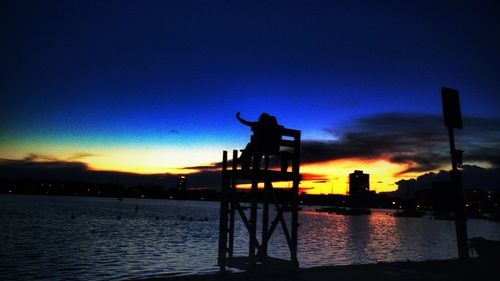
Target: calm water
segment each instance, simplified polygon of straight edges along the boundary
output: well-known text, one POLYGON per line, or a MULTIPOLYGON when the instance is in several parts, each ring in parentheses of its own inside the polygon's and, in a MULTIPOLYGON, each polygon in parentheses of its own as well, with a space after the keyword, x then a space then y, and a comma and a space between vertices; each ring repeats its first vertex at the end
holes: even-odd
MULTIPOLYGON (((156 275, 212 272, 217 270, 216 264, 218 235, 218 202, 206 202, 129 199, 70 197, 0 195, 0 279, 95 280, 112 280, 156 275), (136 215, 135 210, 136 205, 140 206, 136 215)), ((299 260, 302 267, 325 265, 372 263, 380 261, 443 259, 457 257, 453 222, 432 220, 428 218, 397 218, 389 215, 389 210, 375 210, 371 216, 340 216, 314 212, 313 208, 300 212, 299 245, 299 260)), ((500 240, 500 223, 477 220, 468 220, 469 237, 479 236, 500 240)), ((272 256, 288 258, 288 252, 284 236, 277 230, 269 248, 272 256)), ((247 251, 247 236, 243 225, 239 222, 236 226, 237 237, 235 244, 236 250, 243 254, 247 251)))

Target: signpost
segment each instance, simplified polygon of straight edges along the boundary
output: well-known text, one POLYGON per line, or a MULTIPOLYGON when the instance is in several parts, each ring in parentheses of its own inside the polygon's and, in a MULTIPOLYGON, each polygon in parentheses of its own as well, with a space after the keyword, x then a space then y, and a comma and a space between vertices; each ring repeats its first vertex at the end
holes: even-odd
POLYGON ((453 197, 455 204, 455 222, 459 259, 463 261, 469 258, 467 232, 465 211, 461 176, 461 172, 458 168, 462 165, 462 150, 455 149, 454 132, 454 128, 461 129, 463 128, 459 98, 459 94, 457 90, 443 87, 441 89, 444 121, 445 125, 448 129, 452 167, 452 170, 450 174, 453 188, 453 197))

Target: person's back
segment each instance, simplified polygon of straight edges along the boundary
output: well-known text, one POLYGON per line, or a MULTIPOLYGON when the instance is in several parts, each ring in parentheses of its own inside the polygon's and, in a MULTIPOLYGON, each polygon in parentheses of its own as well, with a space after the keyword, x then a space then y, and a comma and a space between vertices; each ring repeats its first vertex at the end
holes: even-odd
POLYGON ((255 144, 255 148, 259 153, 264 154, 274 154, 279 152, 279 148, 283 126, 279 125, 276 118, 266 113, 262 113, 259 118, 258 122, 251 128, 254 133, 252 140, 255 144))

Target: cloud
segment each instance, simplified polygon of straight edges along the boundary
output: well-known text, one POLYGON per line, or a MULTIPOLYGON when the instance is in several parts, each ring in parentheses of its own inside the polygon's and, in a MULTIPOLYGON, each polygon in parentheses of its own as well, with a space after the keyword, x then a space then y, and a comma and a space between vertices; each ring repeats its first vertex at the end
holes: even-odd
POLYGON ((305 180, 311 180, 317 182, 315 183, 320 183, 329 182, 330 180, 327 176, 323 175, 316 174, 310 173, 302 173, 302 179, 305 180))
POLYGON ((99 154, 85 153, 76 153, 71 156, 67 158, 67 161, 75 161, 80 160, 84 158, 96 156, 99 156, 99 154))
POLYGON ((218 163, 213 163, 209 165, 190 166, 181 168, 184 170, 192 170, 211 171, 220 171, 220 170, 222 166, 222 162, 216 162, 218 163))
MULTIPOLYGON (((176 186, 176 174, 141 174, 112 171, 99 171, 91 170, 86 163, 75 161, 68 161, 58 160, 52 157, 31 154, 20 160, 4 159, 0 159, 0 179, 26 179, 59 180, 74 182, 87 182, 99 184, 103 184, 112 183, 126 186, 145 185, 156 185, 169 188, 176 186)), ((201 188, 199 187, 219 189, 221 182, 221 176, 220 171, 217 166, 199 166, 195 167, 188 167, 184 169, 196 169, 201 171, 187 175, 188 183, 188 187, 193 188, 201 188)))
POLYGON ((72 155, 63 160, 54 156, 41 154, 33 153, 28 154, 27 156, 23 158, 23 161, 28 162, 71 162, 78 161, 84 158, 95 156, 99 156, 99 154, 86 153, 80 152, 82 153, 75 153, 72 155))
POLYGON ((56 157, 48 155, 37 154, 35 153, 30 153, 22 160, 27 161, 57 161, 58 159, 56 157))
POLYGON ((27 178, 49 180, 61 180, 75 182, 106 183, 112 183, 130 186, 145 184, 150 184, 170 187, 175 186, 176 176, 167 174, 158 174, 148 175, 110 171, 98 171, 90 170, 86 163, 74 161, 63 161, 57 160, 53 161, 49 161, 44 158, 44 161, 40 161, 41 157, 36 157, 30 155, 21 160, 0 159, 0 178, 5 179, 23 179, 27 178))
MULTIPOLYGON (((409 164, 410 168, 401 173, 416 172, 423 172, 437 169, 450 162, 448 135, 441 116, 425 114, 393 113, 385 113, 361 118, 342 128, 329 128, 325 130, 335 136, 337 140, 327 141, 304 141, 302 145, 302 155, 303 163, 321 162, 325 161, 350 158, 361 158, 366 159, 385 158, 394 163, 409 164)), ((487 162, 494 166, 500 166, 500 120, 474 117, 466 117, 464 121, 464 130, 456 132, 457 148, 465 150, 464 161, 479 162, 477 161, 487 162)))
MULTIPOLYGON (((494 168, 488 169, 472 165, 464 165, 462 173, 462 183, 464 188, 469 189, 479 189, 500 190, 500 168, 494 168)), ((450 177, 449 173, 445 171, 440 171, 437 173, 426 173, 414 179, 404 180, 397 181, 398 189, 396 193, 404 197, 408 196, 412 192, 420 190, 430 189, 433 182, 449 181, 450 177)))

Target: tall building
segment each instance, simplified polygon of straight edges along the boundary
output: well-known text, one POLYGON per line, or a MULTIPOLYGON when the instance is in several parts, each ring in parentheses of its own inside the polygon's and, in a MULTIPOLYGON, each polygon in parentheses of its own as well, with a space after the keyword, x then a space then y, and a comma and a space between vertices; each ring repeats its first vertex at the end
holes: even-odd
POLYGON ((187 177, 184 175, 178 175, 177 178, 177 189, 182 192, 186 191, 187 181, 187 177))
POLYGON ((363 171, 359 170, 355 170, 354 173, 349 174, 349 194, 350 196, 354 196, 365 195, 369 193, 369 174, 364 174, 363 171))

